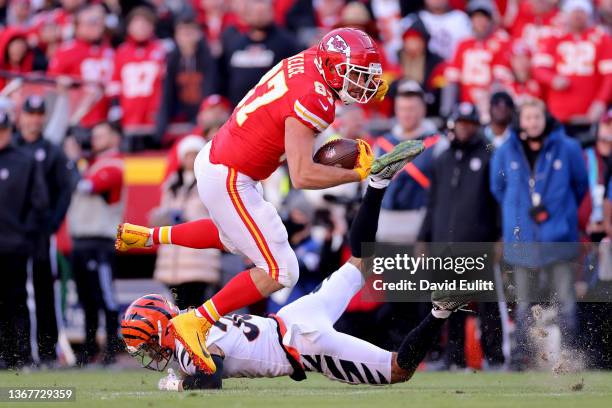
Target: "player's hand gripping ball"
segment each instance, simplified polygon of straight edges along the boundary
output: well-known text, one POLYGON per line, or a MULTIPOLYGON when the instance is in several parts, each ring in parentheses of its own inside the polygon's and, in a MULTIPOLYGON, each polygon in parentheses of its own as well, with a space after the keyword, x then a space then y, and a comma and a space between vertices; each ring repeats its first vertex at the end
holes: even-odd
POLYGON ((355 164, 354 170, 359 174, 360 180, 364 180, 369 174, 371 170, 372 164, 374 160, 374 156, 371 149, 370 145, 366 141, 362 139, 357 139, 359 150, 359 152, 356 165, 355 164))
POLYGON ((356 140, 337 138, 326 143, 319 148, 313 157, 313 161, 320 164, 355 170, 359 175, 361 180, 365 179, 369 174, 374 158, 371 149, 368 143, 361 139, 356 140))

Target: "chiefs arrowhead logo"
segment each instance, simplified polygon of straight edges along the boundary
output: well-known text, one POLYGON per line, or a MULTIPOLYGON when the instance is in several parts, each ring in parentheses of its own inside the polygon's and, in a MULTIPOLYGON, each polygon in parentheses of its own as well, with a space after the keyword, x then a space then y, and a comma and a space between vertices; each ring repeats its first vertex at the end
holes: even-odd
POLYGON ((342 53, 348 56, 350 52, 350 48, 343 38, 339 35, 335 35, 328 40, 326 44, 327 46, 327 50, 329 51, 342 53))

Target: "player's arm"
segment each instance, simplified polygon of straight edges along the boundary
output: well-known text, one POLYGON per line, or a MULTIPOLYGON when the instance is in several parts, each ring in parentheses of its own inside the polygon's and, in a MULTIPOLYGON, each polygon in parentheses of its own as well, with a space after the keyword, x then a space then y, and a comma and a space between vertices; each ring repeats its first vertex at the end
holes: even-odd
POLYGON ((174 358, 181 372, 177 375, 173 369, 168 369, 168 375, 160 379, 158 383, 158 389, 162 391, 179 391, 199 389, 222 389, 224 351, 214 344, 212 344, 209 349, 212 357, 218 369, 212 374, 205 373, 197 368, 180 343, 176 342, 176 349, 174 354, 174 358))
POLYGON ((223 361, 223 357, 212 353, 212 357, 216 365, 217 369, 214 374, 208 374, 199 370, 193 375, 189 375, 182 380, 181 387, 182 390, 212 389, 222 389, 223 361))
POLYGON ((391 382, 392 384, 409 381, 413 375, 416 369, 408 370, 399 366, 397 359, 398 355, 397 351, 392 353, 391 372, 391 382))
POLYGON ((312 158, 315 137, 314 131, 293 117, 288 117, 285 122, 285 146, 290 176, 293 186, 299 189, 323 189, 350 182, 357 182, 362 179, 359 173, 355 170, 350 170, 329 166, 322 165, 314 162, 312 158))

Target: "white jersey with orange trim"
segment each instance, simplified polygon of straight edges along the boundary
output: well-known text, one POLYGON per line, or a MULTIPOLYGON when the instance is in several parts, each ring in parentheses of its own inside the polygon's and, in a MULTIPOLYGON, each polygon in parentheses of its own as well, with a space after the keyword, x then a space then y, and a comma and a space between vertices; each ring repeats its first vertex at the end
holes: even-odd
MULTIPOLYGON (((323 281, 315 291, 283 307, 277 314, 287 328, 281 340, 285 347, 297 350, 306 371, 319 372, 330 379, 353 384, 381 385, 391 383, 392 353, 365 341, 335 330, 333 326, 345 310, 350 300, 365 285, 361 273, 355 266, 347 263, 323 281)), ((209 348, 214 345, 220 348, 224 353, 223 378, 244 377, 272 377, 293 375, 294 370, 280 341, 277 322, 273 319, 249 315, 224 316, 210 331, 206 342, 209 348)), ((195 374, 195 368, 181 344, 177 340, 175 358, 184 374, 195 374)))
MULTIPOLYGON (((293 369, 287 358, 284 350, 280 344, 276 321, 271 318, 267 318, 245 314, 235 314, 222 317, 210 330, 207 340, 207 348, 214 344, 224 352, 223 378, 258 377, 274 377, 292 375, 293 369)), ((175 358, 182 372, 191 375, 195 374, 195 367, 181 343, 175 340, 175 358)))
POLYGON ((251 89, 235 109, 231 117, 219 131, 213 140, 210 158, 211 162, 233 168, 255 180, 263 180, 275 171, 284 159, 285 149, 285 120, 292 116, 317 133, 322 132, 332 123, 335 117, 335 93, 325 82, 315 65, 316 47, 312 47, 296 55, 281 61, 263 76, 259 83, 251 89))

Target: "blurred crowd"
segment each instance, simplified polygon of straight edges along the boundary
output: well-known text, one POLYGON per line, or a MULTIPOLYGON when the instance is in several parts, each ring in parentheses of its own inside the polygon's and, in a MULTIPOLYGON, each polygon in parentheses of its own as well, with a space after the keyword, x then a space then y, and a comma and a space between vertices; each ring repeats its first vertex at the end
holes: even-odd
MULTIPOLYGON (((612 333, 610 304, 577 302, 588 293, 608 288, 612 279, 612 37, 612 0, 212 0, 90 1, 0 0, 0 263, 8 278, 0 290, 0 359, 7 368, 31 363, 30 334, 26 281, 30 274, 36 302, 37 361, 54 365, 61 319, 56 319, 54 237, 65 218, 73 244, 69 266, 85 315, 86 340, 78 363, 112 362, 121 345, 117 333, 118 306, 113 289, 115 226, 122 222, 126 203, 123 155, 152 150, 168 150, 168 164, 160 202, 148 215, 151 225, 171 225, 208 216, 198 197, 193 170, 195 155, 223 124, 246 93, 277 62, 315 44, 330 28, 356 26, 374 37, 383 55, 384 76, 392 85, 385 101, 364 106, 337 106, 336 121, 317 138, 317 146, 334 137, 367 139, 379 156, 407 138, 423 140, 427 149, 393 180, 384 198, 377 241, 417 247, 426 242, 504 242, 498 269, 511 277, 518 297, 531 299, 543 290, 550 297, 564 350, 582 350, 589 368, 612 368, 612 333), (21 82, 43 84, 46 92, 25 95, 17 104, 11 94, 21 82), (544 251, 517 249, 550 242, 598 244, 586 251, 573 244, 544 251), (104 312, 108 344, 100 357, 96 339, 100 312, 104 312)), ((312 289, 347 258, 346 234, 364 187, 355 183, 320 192, 293 190, 286 170, 282 168, 262 184, 267 199, 279 208, 300 263, 300 282, 292 292, 281 291, 258 309, 272 311, 312 289)), ((534 318, 529 302, 518 302, 511 312, 503 301, 477 305, 484 367, 522 370, 538 365, 531 335, 534 318)), ((180 308, 197 305, 230 273, 219 250, 199 251, 169 246, 158 249, 154 277, 171 289, 180 308)), ((338 324, 341 329, 391 349, 419 320, 427 305, 370 302, 357 295, 338 324)), ((439 350, 431 355, 431 367, 465 367, 469 327, 463 314, 451 318, 439 350)))

